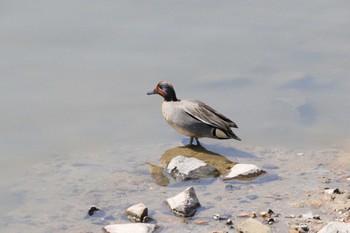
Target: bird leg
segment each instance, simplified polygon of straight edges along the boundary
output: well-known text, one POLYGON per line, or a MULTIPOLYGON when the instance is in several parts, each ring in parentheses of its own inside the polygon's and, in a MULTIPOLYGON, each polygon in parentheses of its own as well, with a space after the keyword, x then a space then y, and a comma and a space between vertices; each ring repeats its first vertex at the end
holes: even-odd
POLYGON ((194 137, 190 137, 190 143, 187 145, 192 146, 202 146, 199 141, 198 138, 194 137), (197 140, 196 141, 196 145, 193 144, 193 139, 197 140))
POLYGON ((192 145, 193 143, 193 138, 195 137, 190 137, 190 141, 189 145, 192 145))

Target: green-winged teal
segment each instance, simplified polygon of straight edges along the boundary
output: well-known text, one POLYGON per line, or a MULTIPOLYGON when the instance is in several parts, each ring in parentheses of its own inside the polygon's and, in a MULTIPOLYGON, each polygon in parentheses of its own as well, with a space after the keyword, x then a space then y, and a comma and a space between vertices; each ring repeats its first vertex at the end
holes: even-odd
POLYGON ((162 112, 163 116, 169 125, 182 134, 190 137, 190 144, 192 144, 195 138, 198 146, 199 144, 198 138, 206 137, 220 139, 231 139, 242 140, 237 136, 235 135, 231 128, 238 128, 236 124, 232 121, 209 106, 198 100, 181 100, 177 99, 175 91, 173 87, 169 82, 163 81, 159 82, 154 90, 147 93, 148 95, 155 94, 161 95, 164 99, 162 106, 162 112))

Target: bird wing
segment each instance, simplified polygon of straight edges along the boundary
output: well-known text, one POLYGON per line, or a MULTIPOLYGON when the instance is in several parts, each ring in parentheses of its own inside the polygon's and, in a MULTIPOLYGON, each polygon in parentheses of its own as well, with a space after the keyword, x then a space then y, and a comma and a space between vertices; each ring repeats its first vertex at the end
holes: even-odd
POLYGON ((184 108, 185 112, 194 118, 206 124, 225 130, 230 130, 231 127, 236 128, 238 128, 236 124, 231 120, 218 112, 209 106, 198 100, 187 100, 185 105, 184 103, 184 108))

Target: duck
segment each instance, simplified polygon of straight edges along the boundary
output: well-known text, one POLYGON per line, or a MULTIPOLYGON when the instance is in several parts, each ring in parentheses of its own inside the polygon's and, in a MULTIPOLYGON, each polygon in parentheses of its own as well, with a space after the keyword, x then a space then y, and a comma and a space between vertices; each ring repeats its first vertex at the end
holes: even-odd
POLYGON ((195 138, 197 145, 200 145, 199 138, 211 138, 223 140, 224 139, 235 139, 241 142, 241 139, 233 132, 231 128, 238 128, 238 126, 231 120, 208 105, 198 100, 183 99, 181 100, 177 98, 175 90, 172 84, 166 81, 160 81, 153 91, 147 92, 147 95, 157 94, 163 97, 162 110, 162 114, 166 122, 174 129, 180 133, 190 138, 190 142, 189 145, 193 145, 193 141, 195 138))

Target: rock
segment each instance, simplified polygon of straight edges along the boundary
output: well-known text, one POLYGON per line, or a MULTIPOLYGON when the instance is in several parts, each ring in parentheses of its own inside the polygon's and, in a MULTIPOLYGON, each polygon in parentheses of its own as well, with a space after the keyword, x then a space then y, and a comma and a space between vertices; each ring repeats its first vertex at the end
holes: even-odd
POLYGON ((193 187, 189 187, 182 192, 173 197, 167 199, 166 202, 170 207, 175 215, 179 217, 192 217, 195 213, 197 209, 197 208, 201 206, 196 195, 195 191, 193 187))
POLYGON ((219 176, 219 173, 217 169, 200 160, 196 158, 189 158, 182 155, 178 155, 171 160, 167 167, 167 171, 175 180, 179 181, 183 181, 197 179, 205 177, 215 177, 219 176))
POLYGON ((254 178, 264 173, 266 173, 265 172, 255 165, 251 164, 236 164, 230 169, 229 173, 224 176, 223 179, 224 180, 235 179, 233 178, 240 179, 245 179, 254 178))
POLYGON ((97 211, 100 211, 100 209, 97 209, 99 208, 93 206, 93 207, 90 208, 88 212, 89 217, 90 216, 95 215, 93 214, 97 211))
POLYGON ((101 229, 106 233, 131 233, 129 232, 136 233, 151 233, 155 231, 157 227, 155 224, 137 223, 128 223, 126 224, 114 224, 105 226, 101 229))
POLYGON ((271 225, 276 222, 274 218, 268 218, 267 220, 267 224, 271 225))
POLYGON ((335 189, 331 189, 327 188, 323 191, 327 194, 331 194, 329 195, 336 194, 341 194, 341 193, 338 188, 335 189))
POLYGON ((148 210, 147 206, 142 203, 141 203, 134 205, 128 208, 125 212, 125 213, 128 217, 129 220, 133 222, 145 222, 144 220, 149 218, 145 218, 148 217, 148 210))
POLYGON ((214 214, 213 217, 214 220, 219 220, 220 221, 229 219, 230 216, 226 215, 214 214))
POLYGON ((208 220, 198 219, 197 219, 192 222, 198 225, 207 225, 208 224, 208 220))
POLYGON ((168 150, 164 152, 165 153, 161 156, 160 163, 161 166, 166 167, 175 156, 182 155, 188 157, 196 158, 206 163, 215 168, 219 171, 220 175, 223 175, 227 173, 231 167, 233 167, 236 163, 232 161, 231 161, 224 156, 220 154, 212 152, 207 150, 203 147, 186 147, 180 146, 182 147, 176 147, 168 150))
POLYGON ((268 218, 272 217, 271 216, 271 214, 267 212, 260 212, 259 215, 259 217, 268 218))
POLYGON ((250 218, 243 221, 236 223, 235 227, 237 231, 237 232, 246 233, 270 233, 272 232, 270 228, 269 227, 264 225, 255 219, 250 218))
POLYGON ((231 218, 228 218, 226 221, 226 225, 230 225, 229 226, 233 225, 233 222, 231 218))
POLYGON ((346 223, 342 222, 331 221, 321 229, 318 233, 350 233, 350 223, 346 223))

